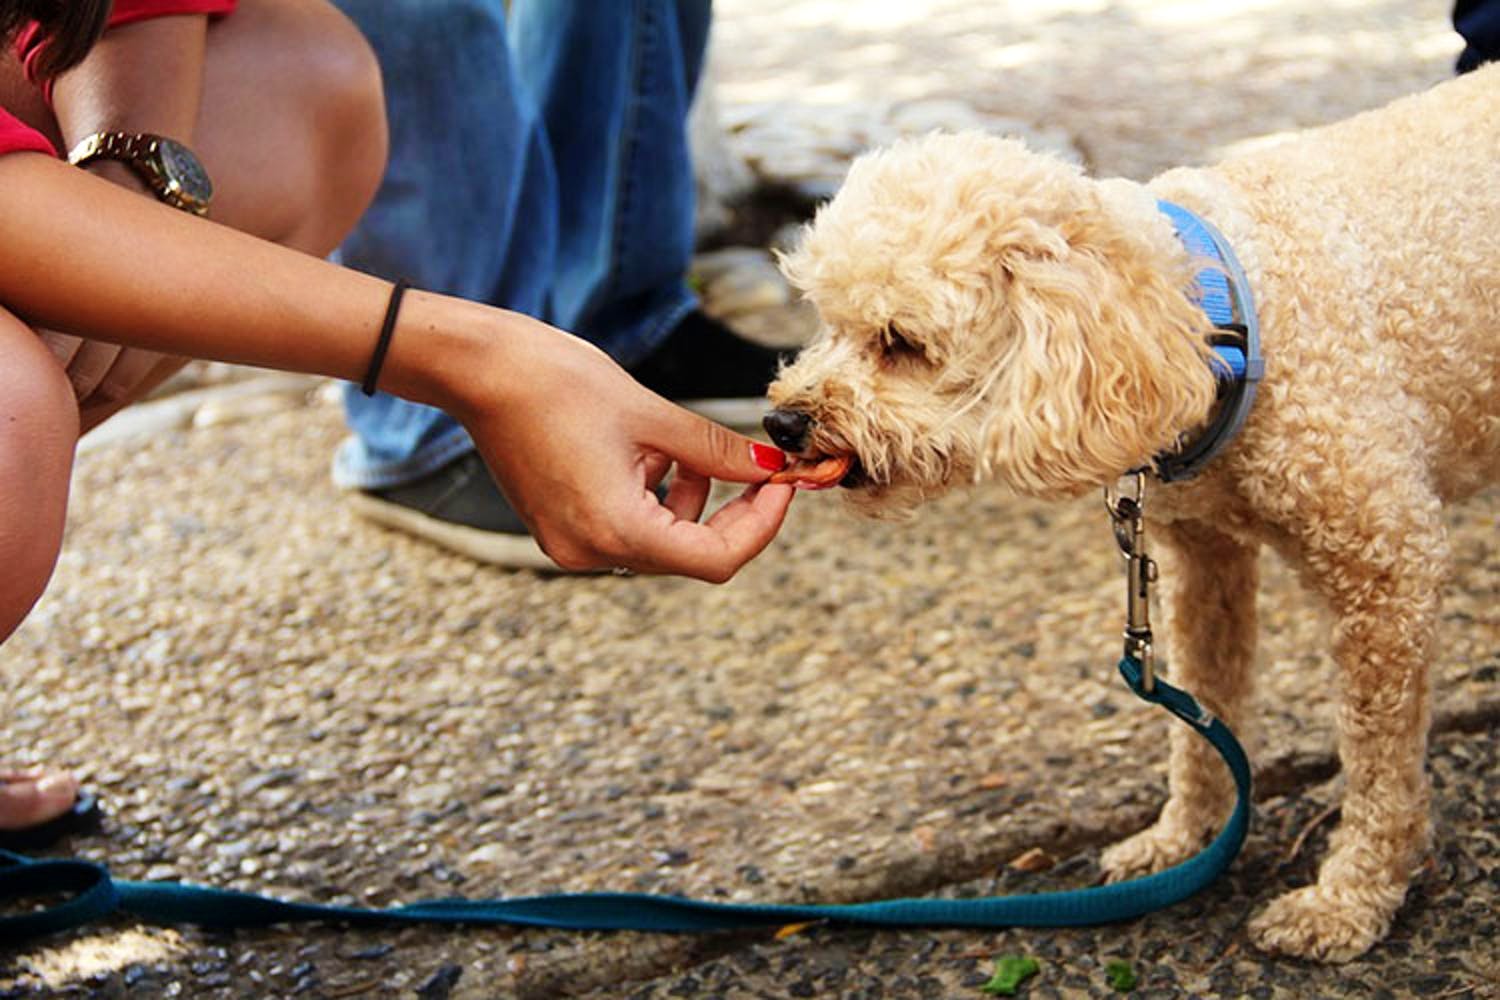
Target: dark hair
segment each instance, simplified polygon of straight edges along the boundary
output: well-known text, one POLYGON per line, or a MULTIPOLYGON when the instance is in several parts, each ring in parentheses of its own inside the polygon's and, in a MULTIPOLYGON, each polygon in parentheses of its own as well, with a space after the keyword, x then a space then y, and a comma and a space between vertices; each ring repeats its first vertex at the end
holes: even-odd
POLYGON ((37 53, 33 67, 36 77, 44 80, 78 64, 102 34, 112 7, 112 0, 0 0, 0 38, 7 43, 26 22, 35 20, 40 30, 32 47, 37 53))

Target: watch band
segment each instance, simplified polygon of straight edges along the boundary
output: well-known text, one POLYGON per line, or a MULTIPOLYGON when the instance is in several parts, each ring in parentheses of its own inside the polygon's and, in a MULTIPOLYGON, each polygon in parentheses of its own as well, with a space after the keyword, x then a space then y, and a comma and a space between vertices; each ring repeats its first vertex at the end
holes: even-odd
MULTIPOLYGON (((201 216, 207 216, 209 201, 188 196, 168 175, 161 161, 163 138, 147 133, 132 133, 120 131, 98 131, 84 138, 69 151, 67 159, 71 165, 82 167, 95 160, 106 159, 125 163, 137 172, 157 198, 165 204, 201 216)), ((179 150, 186 148, 174 143, 179 150)))
POLYGON ((151 147, 156 137, 138 133, 112 132, 96 132, 83 139, 68 153, 68 162, 75 166, 82 166, 95 159, 106 159, 121 160, 134 163, 150 155, 153 151, 151 147))

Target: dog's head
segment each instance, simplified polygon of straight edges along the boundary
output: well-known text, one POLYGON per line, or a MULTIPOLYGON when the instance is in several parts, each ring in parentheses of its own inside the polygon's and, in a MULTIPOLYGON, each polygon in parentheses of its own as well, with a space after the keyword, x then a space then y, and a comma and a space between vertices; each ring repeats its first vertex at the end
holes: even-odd
POLYGON ((993 478, 1022 493, 1065 497, 1109 481, 1160 451, 1210 410, 1215 389, 1206 362, 1206 320, 1186 295, 1194 281, 1169 224, 1138 185, 1088 180, 1076 166, 1029 151, 1018 141, 964 133, 930 135, 860 157, 837 196, 821 209, 782 268, 819 311, 821 332, 771 386, 767 430, 781 447, 808 458, 848 454, 857 460, 843 484, 868 508, 905 508, 957 485, 993 478))

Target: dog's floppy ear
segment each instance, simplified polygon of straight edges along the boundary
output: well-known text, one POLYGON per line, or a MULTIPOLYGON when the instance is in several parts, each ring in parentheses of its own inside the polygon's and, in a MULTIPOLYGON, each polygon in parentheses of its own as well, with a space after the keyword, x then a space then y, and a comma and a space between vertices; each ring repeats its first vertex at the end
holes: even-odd
POLYGON ((1010 242, 996 252, 1007 324, 1011 327, 997 371, 983 437, 981 476, 998 476, 1023 493, 1067 497, 1098 486, 1147 461, 1208 415, 1216 390, 1209 366, 1204 315, 1188 300, 1189 279, 1151 253, 1144 241, 1088 230, 1087 217, 1074 217, 1040 237, 1010 242))

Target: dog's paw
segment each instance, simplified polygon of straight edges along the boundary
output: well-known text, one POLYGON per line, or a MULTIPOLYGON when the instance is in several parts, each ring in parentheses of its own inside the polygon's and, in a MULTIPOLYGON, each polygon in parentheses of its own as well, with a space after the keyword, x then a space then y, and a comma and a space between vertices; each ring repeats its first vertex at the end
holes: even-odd
POLYGON ((1365 902, 1357 902, 1328 891, 1319 884, 1291 891, 1274 900, 1250 922, 1248 930, 1253 943, 1264 951, 1296 957, 1336 963, 1347 962, 1364 953, 1385 935, 1390 923, 1389 916, 1365 902))
POLYGON ((1188 859, 1200 849, 1204 839, 1201 834, 1176 823, 1158 821, 1155 825, 1106 849, 1101 855, 1100 864, 1107 882, 1116 882, 1157 872, 1188 859))

